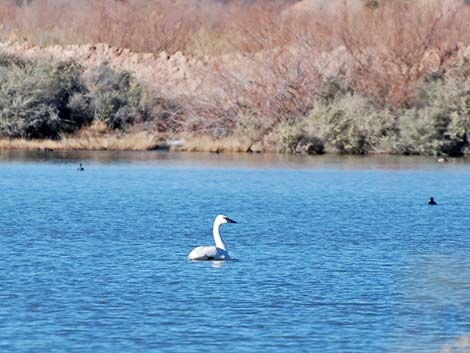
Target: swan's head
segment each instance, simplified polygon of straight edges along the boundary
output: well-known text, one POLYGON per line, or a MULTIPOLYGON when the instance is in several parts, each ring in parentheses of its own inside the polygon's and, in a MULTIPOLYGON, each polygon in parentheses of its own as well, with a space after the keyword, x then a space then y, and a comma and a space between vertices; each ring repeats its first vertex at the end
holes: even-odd
POLYGON ((228 217, 224 215, 218 215, 216 218, 215 222, 220 224, 231 223, 237 223, 236 221, 231 219, 228 217))

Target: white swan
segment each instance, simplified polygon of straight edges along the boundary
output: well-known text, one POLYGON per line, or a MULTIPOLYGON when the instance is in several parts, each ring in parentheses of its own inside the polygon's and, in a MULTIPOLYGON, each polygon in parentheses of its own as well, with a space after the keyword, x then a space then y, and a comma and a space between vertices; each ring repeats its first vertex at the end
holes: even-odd
POLYGON ((215 243, 215 246, 201 246, 197 247, 190 252, 188 256, 189 260, 201 261, 220 260, 230 260, 226 245, 223 240, 221 236, 219 231, 222 224, 229 223, 237 223, 237 222, 224 215, 218 215, 215 219, 213 227, 213 235, 215 243))

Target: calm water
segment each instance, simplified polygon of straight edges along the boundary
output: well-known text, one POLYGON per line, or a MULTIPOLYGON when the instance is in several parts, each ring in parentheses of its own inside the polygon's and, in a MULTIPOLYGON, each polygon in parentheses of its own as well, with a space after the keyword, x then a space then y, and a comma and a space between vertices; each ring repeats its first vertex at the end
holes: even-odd
POLYGON ((391 352, 438 352, 470 331, 470 163, 464 159, 438 165, 433 159, 396 157, 353 158, 333 156, 307 157, 153 153, 0 153, 0 352, 391 352), (238 260, 225 263, 189 263, 185 257, 194 246, 213 244, 211 229, 214 217, 221 212, 240 222, 221 229, 232 257, 238 260), (427 206, 429 196, 435 196, 439 206, 427 206), (79 161, 85 164, 85 172, 75 171, 79 161))

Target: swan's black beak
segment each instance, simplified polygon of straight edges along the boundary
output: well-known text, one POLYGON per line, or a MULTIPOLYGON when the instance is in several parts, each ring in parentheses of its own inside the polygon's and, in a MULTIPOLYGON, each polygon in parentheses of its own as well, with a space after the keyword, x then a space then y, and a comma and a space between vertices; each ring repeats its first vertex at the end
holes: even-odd
POLYGON ((239 223, 237 222, 236 221, 231 219, 227 217, 226 219, 228 223, 239 223))

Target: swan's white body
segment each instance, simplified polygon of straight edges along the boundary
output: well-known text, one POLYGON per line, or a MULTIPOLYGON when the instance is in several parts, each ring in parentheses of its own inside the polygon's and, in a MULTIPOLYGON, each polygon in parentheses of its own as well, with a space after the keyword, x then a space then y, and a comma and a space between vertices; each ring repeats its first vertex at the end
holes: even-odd
POLYGON ((230 257, 227 251, 222 249, 215 246, 199 246, 192 250, 188 257, 189 260, 199 261, 222 260, 229 260, 230 257))
POLYGON ((220 225, 227 223, 238 223, 223 215, 218 215, 214 221, 213 230, 213 235, 215 243, 215 246, 199 246, 192 250, 188 256, 188 259, 194 261, 200 261, 223 260, 230 260, 226 245, 222 238, 220 234, 220 225))

